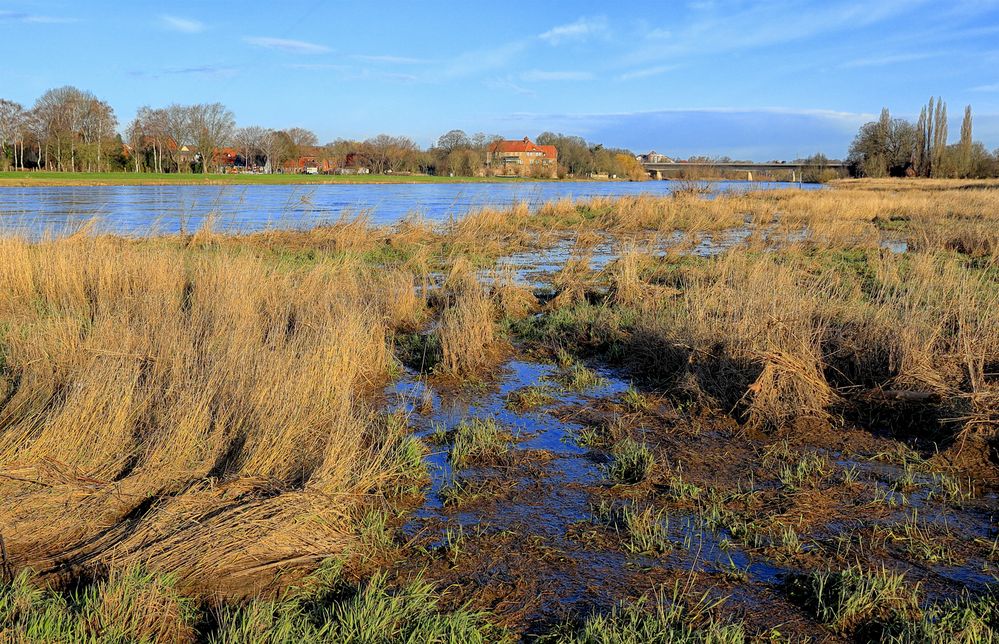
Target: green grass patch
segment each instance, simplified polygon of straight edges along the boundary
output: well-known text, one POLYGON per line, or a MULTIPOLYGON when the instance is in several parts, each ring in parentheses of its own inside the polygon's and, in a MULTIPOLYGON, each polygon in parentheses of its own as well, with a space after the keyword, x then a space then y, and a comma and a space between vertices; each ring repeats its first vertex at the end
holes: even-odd
POLYGON ((919 605, 918 588, 909 587, 905 582, 904 575, 881 568, 866 570, 857 565, 849 567, 841 571, 817 571, 793 577, 788 582, 789 594, 818 620, 840 633, 847 633, 861 626, 869 627, 871 623, 887 623, 902 615, 918 613, 919 605))
POLYGON ((616 484, 632 485, 640 483, 648 477, 655 463, 654 456, 647 446, 637 442, 630 438, 625 438, 615 443, 611 451, 612 462, 606 466, 607 477, 616 484))
POLYGON ((739 621, 725 622, 719 616, 724 599, 710 599, 707 594, 697 595, 689 592, 677 582, 669 592, 662 587, 651 596, 646 596, 631 604, 620 605, 607 614, 592 615, 579 625, 564 624, 539 641, 552 644, 624 644, 657 643, 692 643, 733 644, 745 642, 747 638, 745 627, 739 621))
POLYGON ((463 422, 454 430, 453 441, 449 456, 452 465, 459 468, 493 462, 510 451, 512 444, 512 438, 508 432, 500 428, 494 419, 484 419, 474 418, 463 422))
POLYGON ((553 390, 549 387, 545 386, 532 385, 515 390, 507 395, 505 403, 508 408, 517 411, 524 411, 534 409, 552 404, 556 401, 553 390))

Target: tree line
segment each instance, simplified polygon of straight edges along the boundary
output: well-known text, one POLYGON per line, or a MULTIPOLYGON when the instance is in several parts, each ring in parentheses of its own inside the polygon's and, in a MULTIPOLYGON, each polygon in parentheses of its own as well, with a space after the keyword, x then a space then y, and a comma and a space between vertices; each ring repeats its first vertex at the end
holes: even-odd
MULTIPOLYGON (((383 134, 363 140, 340 139, 321 145, 315 133, 303 128, 272 129, 253 125, 238 127, 234 113, 221 103, 143 107, 122 128, 113 107, 90 92, 69 86, 48 90, 29 107, 0 98, 0 169, 40 169, 70 172, 126 171, 167 173, 218 172, 233 164, 265 173, 301 169, 297 162, 304 157, 320 159, 339 170, 361 169, 373 173, 418 173, 475 177, 486 172, 488 145, 502 137, 480 133, 469 135, 460 130, 450 130, 425 150, 408 137, 383 134)), ((559 152, 559 175, 586 176, 597 173, 637 179, 645 175, 631 151, 588 143, 583 138, 545 132, 536 139, 538 144, 555 146, 559 152)))
POLYGON ((901 118, 893 118, 887 107, 883 108, 879 120, 865 123, 860 129, 850 148, 848 160, 857 176, 882 177, 985 178, 999 176, 999 149, 990 153, 982 143, 973 140, 973 119, 971 105, 965 107, 958 143, 949 144, 947 105, 942 99, 930 97, 915 123, 901 118))

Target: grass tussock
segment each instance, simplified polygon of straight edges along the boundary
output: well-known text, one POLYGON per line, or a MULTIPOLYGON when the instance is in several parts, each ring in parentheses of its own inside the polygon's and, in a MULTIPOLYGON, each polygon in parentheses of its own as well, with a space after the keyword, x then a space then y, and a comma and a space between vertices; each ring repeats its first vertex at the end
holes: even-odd
POLYGON ((706 594, 700 595, 690 592, 680 584, 675 584, 671 590, 662 587, 636 602, 616 607, 608 614, 591 616, 578 626, 564 625, 542 642, 566 644, 591 644, 607 642, 633 643, 646 642, 712 642, 720 644, 734 644, 747 641, 748 637, 745 627, 741 622, 723 620, 721 608, 724 600, 712 599, 706 594))
POLYGON ((630 438, 624 438, 613 445, 611 449, 612 462, 606 466, 607 475, 610 480, 616 484, 633 485, 640 483, 648 477, 655 463, 654 457, 650 449, 645 445, 637 442, 630 438))
POLYGON ((138 244, 106 238, 83 237, 38 244, 0 239, 0 329, 5 394, 0 414, 0 492, 8 501, 0 509, 5 541, 15 563, 45 569, 68 557, 78 564, 99 565, 113 556, 118 564, 140 563, 176 573, 184 584, 243 587, 257 570, 342 550, 352 542, 351 507, 387 479, 388 445, 373 446, 373 421, 363 409, 364 394, 383 381, 388 367, 385 312, 393 307, 390 300, 373 300, 370 281, 353 263, 320 264, 292 272, 280 271, 257 257, 220 255, 166 244, 138 244), (318 533, 309 525, 317 521, 327 527, 318 533))
POLYGON ((818 571, 791 580, 789 592, 795 597, 822 623, 829 625, 837 632, 844 633, 875 622, 887 623, 899 617, 907 618, 919 614, 919 601, 918 588, 909 587, 903 576, 883 568, 867 571, 858 565, 836 572, 818 571))
POLYGON ((479 282, 467 261, 461 260, 453 264, 443 286, 445 303, 441 312, 437 332, 440 341, 441 353, 440 369, 444 374, 454 377, 473 376, 496 360, 501 350, 496 325, 497 312, 493 301, 479 282))
POLYGON ((461 423, 454 432, 453 441, 450 453, 450 459, 454 466, 460 468, 472 465, 486 464, 494 461, 509 450, 511 439, 509 432, 505 431, 492 419, 484 419, 474 418, 461 423))

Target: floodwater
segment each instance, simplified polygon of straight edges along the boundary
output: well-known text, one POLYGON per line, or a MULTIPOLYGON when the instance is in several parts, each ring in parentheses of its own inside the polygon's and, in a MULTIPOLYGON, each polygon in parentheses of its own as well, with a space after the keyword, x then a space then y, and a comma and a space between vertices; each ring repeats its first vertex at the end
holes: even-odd
MULTIPOLYGON (((239 233, 278 228, 306 228, 365 211, 375 224, 391 224, 409 215, 418 215, 437 222, 483 207, 506 207, 524 201, 532 207, 558 199, 670 194, 678 185, 673 181, 623 182, 625 181, 585 182, 436 183, 432 184, 333 184, 302 186, 278 185, 205 186, 199 185, 163 186, 45 186, 0 188, 0 228, 35 236, 45 232, 60 234, 70 232, 94 218, 99 231, 133 235, 197 230, 208 216, 216 229, 239 233)), ((712 193, 768 189, 797 188, 799 184, 754 182, 713 182, 703 184, 712 193)), ((821 188, 816 184, 802 184, 805 189, 821 188)))
MULTIPOLYGON (((755 545, 706 511, 677 504, 655 519, 669 540, 661 552, 627 551, 628 532, 598 510, 606 499, 614 499, 608 509, 662 503, 669 487, 660 478, 649 494, 624 492, 608 483, 603 466, 612 459, 606 448, 581 446, 580 432, 597 418, 578 410, 612 409, 630 387, 626 373, 594 364, 601 381, 585 391, 548 388, 553 400, 530 409, 511 409, 508 396, 525 387, 548 387, 558 381, 559 367, 519 355, 496 369, 489 383, 440 388, 413 371, 386 388, 389 412, 404 411, 412 428, 432 449, 425 458, 431 477, 423 500, 408 517, 402 531, 408 544, 418 546, 399 568, 423 571, 443 584, 461 585, 464 600, 479 595, 506 607, 503 617, 537 625, 560 621, 567 613, 588 614, 670 579, 701 573, 727 600, 726 606, 768 623, 788 619, 800 629, 805 622, 784 596, 784 582, 798 572, 828 567, 841 556, 861 558, 864 547, 875 547, 877 535, 886 535, 883 557, 924 587, 928 598, 936 602, 954 596, 957 589, 980 591, 994 582, 994 494, 954 505, 931 497, 937 486, 931 474, 874 458, 828 451, 837 468, 849 468, 856 474, 856 491, 879 489, 889 503, 861 504, 846 502, 839 517, 804 525, 800 544, 789 550, 779 534, 771 534, 755 545), (511 457, 498 463, 453 468, 448 456, 448 446, 432 439, 434 434, 454 429, 469 419, 493 420, 510 433, 511 457), (948 545, 937 559, 921 560, 914 550, 907 552, 905 526, 914 527, 923 538, 948 545), (470 484, 474 495, 451 506, 443 494, 456 479, 470 484), (476 487, 488 481, 499 482, 495 487, 476 487)), ((778 483, 749 474, 746 488, 740 483, 737 496, 762 496, 778 483)), ((631 415, 628 421, 654 446, 664 428, 645 424, 652 416, 631 415)), ((708 450, 728 453, 724 437, 706 428, 703 435, 679 440, 700 441, 708 450)), ((758 514, 786 520, 783 511, 773 506, 758 514)), ((670 456, 675 467, 683 470, 684 453, 677 451, 670 456)), ((835 496, 838 483, 824 493, 835 496)), ((674 428, 672 441, 684 433, 674 428)))

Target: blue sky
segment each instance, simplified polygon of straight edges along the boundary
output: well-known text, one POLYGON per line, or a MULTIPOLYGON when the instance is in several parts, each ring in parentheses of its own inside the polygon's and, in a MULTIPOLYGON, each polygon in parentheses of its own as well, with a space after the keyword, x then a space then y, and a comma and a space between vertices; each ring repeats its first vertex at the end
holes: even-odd
POLYGON ((0 1, 0 96, 29 104, 46 89, 71 83, 111 102, 123 126, 141 105, 222 101, 234 111, 240 125, 301 126, 316 131, 321 140, 368 137, 379 133, 406 134, 425 146, 451 128, 515 137, 553 130, 639 151, 654 150, 683 157, 700 154, 762 160, 803 156, 821 150, 832 156, 844 156, 857 127, 887 106, 897 115, 913 117, 932 94, 947 100, 955 139, 964 105, 973 104, 976 137, 992 149, 999 147, 999 1, 947 2, 881 0, 877 2, 717 1, 619 3, 547 0, 486 2, 314 0, 299 2, 130 2, 0 1))

